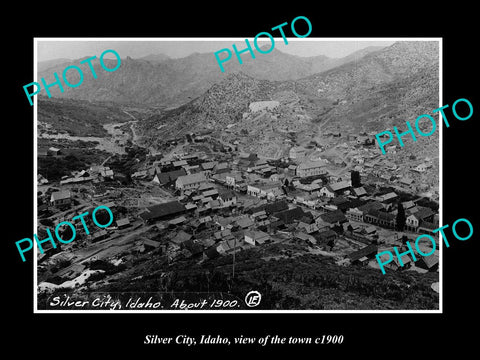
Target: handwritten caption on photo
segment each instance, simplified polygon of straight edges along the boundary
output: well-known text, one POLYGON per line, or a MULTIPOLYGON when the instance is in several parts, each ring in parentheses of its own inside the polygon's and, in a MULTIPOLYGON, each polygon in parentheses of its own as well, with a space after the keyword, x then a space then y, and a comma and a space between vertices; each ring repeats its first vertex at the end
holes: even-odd
POLYGON ((100 292, 93 292, 73 294, 70 292, 61 292, 55 291, 50 295, 45 303, 45 310, 161 310, 180 310, 184 311, 207 310, 233 310, 246 309, 258 306, 261 298, 256 297, 257 300, 253 303, 252 293, 259 293, 256 291, 249 291, 243 300, 232 294, 221 292, 184 292, 180 293, 172 292, 141 292, 143 293, 119 292, 106 293, 100 292))

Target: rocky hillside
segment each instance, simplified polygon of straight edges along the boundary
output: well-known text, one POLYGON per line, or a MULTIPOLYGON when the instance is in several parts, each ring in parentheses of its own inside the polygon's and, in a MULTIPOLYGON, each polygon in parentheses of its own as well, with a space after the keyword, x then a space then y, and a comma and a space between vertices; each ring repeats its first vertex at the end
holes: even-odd
POLYGON ((66 133, 73 136, 97 136, 101 137, 107 135, 106 131, 103 127, 104 124, 126 122, 132 120, 130 116, 119 108, 118 105, 110 103, 94 103, 82 100, 62 99, 49 99, 46 97, 39 97, 38 102, 38 129, 40 133, 66 133))
MULTIPOLYGON (((93 62, 98 78, 93 80, 87 64, 79 64, 80 59, 61 62, 52 61, 39 64, 39 78, 44 77, 48 83, 53 81, 53 71, 61 76, 64 68, 70 65, 76 65, 83 69, 85 75, 83 84, 76 88, 65 87, 65 92, 61 93, 57 87, 50 89, 55 97, 80 99, 95 101, 113 101, 125 104, 137 104, 167 108, 172 108, 186 103, 204 93, 214 85, 225 79, 230 75, 242 72, 247 75, 257 79, 275 81, 296 80, 323 71, 330 69, 351 60, 352 56, 359 58, 379 49, 372 47, 358 51, 357 55, 352 54, 344 58, 338 59, 333 59, 323 56, 304 58, 283 53, 275 49, 269 54, 256 53, 256 58, 252 59, 249 54, 242 55, 243 64, 239 64, 235 57, 225 64, 226 73, 222 73, 212 53, 195 53, 183 58, 172 59, 162 54, 146 56, 140 59, 124 58, 119 69, 110 73, 102 70, 97 59, 93 62)), ((71 71, 68 75, 72 83, 76 82, 75 72, 71 71)))
POLYGON ((393 125, 404 125, 406 120, 414 120, 418 115, 429 112, 438 107, 439 80, 438 67, 439 56, 437 42, 400 42, 380 51, 366 56, 360 60, 349 63, 323 73, 316 74, 296 82, 298 92, 310 101, 306 103, 309 113, 320 123, 329 122, 333 128, 341 128, 345 122, 356 130, 377 131, 382 131, 393 125), (318 103, 330 105, 318 106, 318 103))
POLYGON ((285 123, 276 124, 277 127, 286 127, 295 117, 285 116, 289 111, 303 116, 311 120, 310 132, 340 129, 354 133, 362 131, 382 131, 394 125, 403 126, 406 120, 414 121, 417 115, 429 112, 438 106, 438 52, 437 43, 415 42, 405 42, 395 44, 383 50, 369 54, 360 60, 351 62, 322 73, 317 74, 295 81, 275 81, 259 80, 242 73, 227 76, 222 82, 213 85, 200 97, 174 110, 166 112, 163 116, 155 116, 144 124, 147 130, 161 124, 175 129, 176 133, 206 129, 221 129, 228 124, 241 122, 249 104, 256 101, 273 100, 279 101, 281 105, 273 114, 275 120, 283 118, 285 123))

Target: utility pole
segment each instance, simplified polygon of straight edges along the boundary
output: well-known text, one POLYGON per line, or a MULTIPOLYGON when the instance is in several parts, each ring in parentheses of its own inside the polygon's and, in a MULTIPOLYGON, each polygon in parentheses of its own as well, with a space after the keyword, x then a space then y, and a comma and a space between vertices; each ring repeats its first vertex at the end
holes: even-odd
POLYGON ((233 258, 232 275, 232 279, 234 279, 235 271, 235 261, 236 245, 236 237, 234 237, 234 245, 233 258))

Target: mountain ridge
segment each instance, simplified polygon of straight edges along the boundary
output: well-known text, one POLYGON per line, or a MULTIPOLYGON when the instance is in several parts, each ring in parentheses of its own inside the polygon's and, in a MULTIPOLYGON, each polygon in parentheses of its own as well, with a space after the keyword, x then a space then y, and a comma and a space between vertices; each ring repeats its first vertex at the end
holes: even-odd
MULTIPOLYGON (((119 69, 111 73, 107 73, 101 69, 98 62, 93 62, 95 71, 100 75, 96 80, 88 76, 90 72, 86 63, 81 65, 75 60, 57 64, 39 72, 38 78, 50 79, 54 71, 60 74, 66 66, 75 65, 81 67, 85 75, 82 85, 73 89, 65 86, 65 92, 61 93, 55 86, 50 89, 54 97, 70 98, 86 100, 114 101, 124 104, 143 104, 151 106, 172 107, 177 107, 188 102, 204 93, 214 84, 219 82, 229 74, 241 72, 262 80, 278 81, 295 80, 308 76, 314 73, 327 70, 348 61, 348 57, 335 60, 322 55, 305 58, 284 53, 274 48, 270 54, 256 54, 256 58, 252 59, 248 54, 242 56, 243 64, 239 64, 234 56, 229 62, 225 64, 226 72, 222 73, 212 53, 194 53, 182 58, 175 59, 170 58, 159 61, 148 60, 150 55, 138 59, 124 58, 119 69)), ((376 49, 369 49, 367 53, 376 49)))
POLYGON ((158 139, 190 132, 201 132, 205 130, 221 132, 225 130, 227 125, 236 124, 231 130, 237 138, 242 138, 241 129, 248 130, 250 138, 259 132, 268 131, 276 134, 280 143, 283 135, 278 135, 278 128, 287 132, 293 129, 307 137, 318 136, 328 131, 338 131, 352 133, 382 131, 394 125, 405 126, 405 121, 415 119, 418 114, 427 113, 438 106, 438 62, 437 43, 427 45, 411 42, 400 46, 393 46, 370 54, 357 61, 350 62, 324 72, 311 75, 297 80, 281 81, 260 80, 242 72, 228 75, 221 81, 213 85, 200 96, 177 108, 148 118, 142 124, 148 142, 153 145, 158 144, 158 139), (264 124, 251 124, 247 120, 254 117, 249 110, 249 103, 267 100, 279 101, 279 108, 265 113, 263 121, 267 124, 271 124, 270 130, 265 130, 264 124), (161 125, 162 136, 154 130, 161 125))

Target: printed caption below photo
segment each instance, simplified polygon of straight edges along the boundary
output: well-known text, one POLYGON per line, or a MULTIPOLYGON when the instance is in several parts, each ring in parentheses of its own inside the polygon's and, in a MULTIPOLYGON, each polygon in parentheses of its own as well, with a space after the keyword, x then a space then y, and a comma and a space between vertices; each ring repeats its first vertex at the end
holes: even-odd
POLYGON ((270 345, 317 345, 338 344, 342 344, 344 340, 344 335, 321 335, 317 337, 296 337, 290 336, 268 335, 257 337, 248 337, 241 335, 237 337, 226 337, 218 335, 201 335, 197 337, 185 335, 179 335, 175 337, 164 337, 157 335, 146 335, 143 343, 151 345, 170 345, 174 344, 188 347, 192 346, 203 345, 259 345, 263 346, 270 345))

